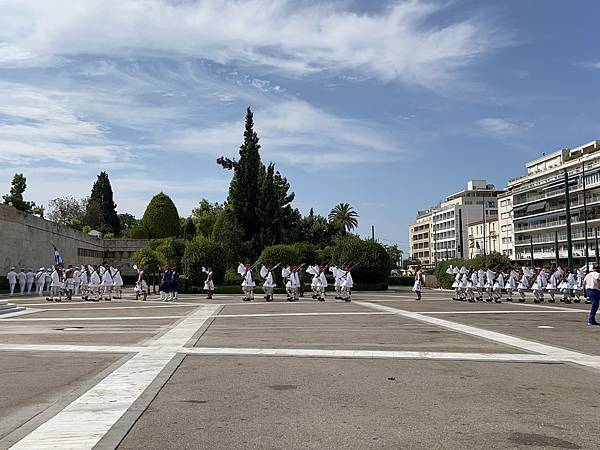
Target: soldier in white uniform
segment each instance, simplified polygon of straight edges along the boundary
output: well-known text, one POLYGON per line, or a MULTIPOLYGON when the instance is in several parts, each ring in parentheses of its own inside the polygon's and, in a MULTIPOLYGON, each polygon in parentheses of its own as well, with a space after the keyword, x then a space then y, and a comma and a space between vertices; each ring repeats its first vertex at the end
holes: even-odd
POLYGON ((494 299, 496 303, 501 303, 502 295, 502 290, 504 289, 505 285, 504 278, 504 274, 499 267, 498 269, 497 267, 496 277, 493 289, 493 291, 495 295, 495 299, 494 299))
POLYGON ((112 292, 114 281, 111 269, 108 264, 104 264, 104 269, 102 273, 102 283, 101 298, 108 301, 112 301, 112 292))
POLYGON ((423 284, 423 274, 421 270, 421 266, 417 266, 416 268, 415 279, 414 284, 412 290, 416 293, 417 297, 416 300, 419 301, 421 300, 421 292, 423 284))
POLYGON ((49 291, 48 292, 48 294, 51 290, 52 279, 51 277, 52 269, 53 268, 49 267, 46 272, 45 281, 45 290, 49 291))
MULTIPOLYGON (((100 276, 99 269, 97 265, 93 265, 89 278, 88 287, 89 293, 92 297, 92 301, 99 302, 100 300, 100 288, 102 280, 100 276)), ((90 299, 86 295, 86 300, 90 299)))
POLYGON ((483 301, 483 292, 485 284, 485 279, 486 271, 484 271, 481 267, 477 272, 478 277, 477 290, 478 292, 477 301, 483 301))
POLYGON ((134 265, 134 269, 138 271, 138 278, 135 285, 134 290, 136 294, 136 300, 139 299, 140 293, 143 297, 143 301, 146 301, 148 292, 148 287, 147 283, 145 279, 145 274, 143 268, 139 267, 134 265))
POLYGON ((530 286, 529 281, 529 276, 532 275, 527 267, 522 267, 522 272, 517 286, 520 297, 519 302, 525 302, 525 291, 529 289, 530 286))
POLYGON ((577 269, 576 279, 573 291, 575 298, 574 303, 581 303, 581 296, 584 291, 583 281, 586 275, 586 266, 577 269))
POLYGON ((31 268, 30 268, 26 274, 27 292, 29 294, 31 294, 31 292, 34 282, 34 274, 31 268))
POLYGON ((18 275, 18 280, 19 284, 20 292, 21 295, 25 295, 24 294, 26 287, 27 276, 24 268, 21 268, 21 269, 18 275))
POLYGON ((210 267, 207 269, 203 267, 201 271, 207 275, 207 277, 204 283, 204 291, 205 289, 207 295, 206 299, 212 299, 212 296, 215 289, 213 278, 213 269, 210 267))
POLYGON ((264 297, 267 302, 273 302, 273 293, 276 286, 274 279, 273 272, 273 268, 271 264, 267 264, 262 266, 260 272, 261 277, 265 280, 263 284, 264 297))
POLYGON ((10 296, 14 295, 14 292, 17 281, 17 274, 14 267, 11 267, 11 268, 7 275, 7 279, 9 284, 10 292, 10 296))
POLYGON ((41 267, 37 272, 34 277, 35 287, 36 285, 36 291, 38 296, 43 296, 45 281, 46 272, 44 267, 41 267))
POLYGON ((342 283, 342 299, 346 302, 351 302, 351 293, 353 286, 353 280, 351 272, 352 268, 351 268, 346 265, 342 267, 342 275, 341 279, 342 283))
POLYGON ((317 293, 317 297, 318 301, 325 301, 326 294, 326 290, 328 283, 325 274, 326 267, 322 265, 318 266, 317 283, 317 287, 316 285, 317 293))
POLYGON ((335 299, 340 299, 341 297, 341 284, 339 274, 339 270, 337 266, 330 266, 329 269, 330 272, 334 278, 335 299))
POLYGON ((79 276, 80 284, 79 284, 81 296, 82 300, 88 300, 89 290, 88 291, 89 275, 89 266, 85 265, 82 265, 79 276))
POLYGON ((55 265, 53 270, 51 274, 51 288, 50 297, 46 298, 47 301, 51 301, 60 302, 62 301, 61 294, 62 296, 62 289, 63 285, 62 281, 62 275, 60 271, 60 265, 55 265))
POLYGON ((114 268, 111 268, 112 272, 113 280, 113 292, 116 293, 116 298, 121 300, 122 296, 122 290, 124 282, 123 281, 121 273, 121 268, 122 267, 118 266, 114 268))
POLYGON ((508 303, 513 301, 512 295, 513 291, 517 289, 517 284, 518 272, 512 268, 511 268, 509 273, 508 282, 506 285, 507 299, 508 303))
POLYGON ((79 266, 75 266, 74 277, 74 295, 78 295, 80 294, 81 280, 81 270, 79 266))
POLYGON ((309 265, 306 270, 306 272, 313 276, 311 282, 311 289, 313 293, 312 296, 313 300, 318 298, 318 284, 319 270, 319 266, 317 265, 309 265))
POLYGON ((492 302, 493 300, 493 294, 494 282, 496 274, 493 270, 487 268, 486 273, 486 278, 485 287, 488 298, 485 300, 488 302, 492 302))
POLYGON ((252 271, 253 267, 250 262, 246 262, 246 264, 242 264, 240 263, 237 270, 239 275, 241 276, 243 280, 241 285, 244 295, 243 301, 252 301, 254 298, 254 291, 255 283, 252 276, 252 271))
POLYGON ((470 271, 469 279, 467 283, 467 287, 468 301, 471 302, 475 302, 475 292, 477 289, 478 280, 478 276, 477 271, 473 268, 471 268, 470 271))
POLYGON ((562 275, 562 270, 559 266, 552 274, 549 279, 549 281, 546 286, 546 289, 550 296, 549 303, 555 303, 555 294, 560 284, 560 280, 562 275))

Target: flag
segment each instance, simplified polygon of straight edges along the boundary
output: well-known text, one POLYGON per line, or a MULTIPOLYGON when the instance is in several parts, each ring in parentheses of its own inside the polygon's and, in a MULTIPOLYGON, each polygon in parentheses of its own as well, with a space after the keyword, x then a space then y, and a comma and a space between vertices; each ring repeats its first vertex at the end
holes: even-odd
POLYGON ((58 250, 54 244, 53 243, 54 255, 55 265, 59 265, 62 266, 63 264, 62 259, 58 250))

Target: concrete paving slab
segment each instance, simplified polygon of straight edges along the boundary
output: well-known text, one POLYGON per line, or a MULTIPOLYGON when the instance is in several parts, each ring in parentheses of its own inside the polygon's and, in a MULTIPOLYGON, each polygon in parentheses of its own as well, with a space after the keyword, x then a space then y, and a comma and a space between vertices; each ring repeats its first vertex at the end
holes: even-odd
POLYGON ((519 353, 514 348, 446 330, 430 325, 392 315, 356 315, 352 316, 306 316, 272 317, 216 318, 209 328, 195 345, 206 347, 319 348, 324 349, 442 351, 455 351, 481 353, 519 353))
POLYGON ((599 422, 600 388, 590 381, 588 372, 566 365, 405 361, 370 361, 243 357, 206 357, 188 356, 121 443, 119 449, 274 448, 400 448, 423 449, 446 448, 596 448, 599 422))
POLYGON ((0 395, 0 440, 57 402, 66 397, 122 356, 98 353, 90 354, 81 353, 11 352, 0 352, 0 386, 2 386, 2 395, 0 395))
POLYGON ((127 344, 140 343, 152 337, 160 332, 162 328, 174 322, 179 319, 170 319, 146 321, 140 320, 120 321, 100 321, 88 322, 81 320, 71 321, 56 319, 56 321, 30 322, 14 322, 0 323, 0 343, 17 343, 72 344, 127 344), (69 330, 61 330, 65 328, 69 330))
POLYGON ((478 327, 540 342, 558 347, 594 355, 600 355, 600 327, 592 327, 587 325, 587 316, 583 314, 568 313, 564 314, 542 314, 512 315, 444 315, 443 318, 455 322, 478 327))
POLYGON ((83 318, 92 317, 96 318, 107 317, 133 317, 156 316, 178 316, 185 315, 194 310, 194 307, 184 307, 176 308, 159 306, 151 308, 98 308, 84 309, 80 308, 75 310, 48 310, 32 313, 22 319, 29 320, 43 318, 83 318))
POLYGON ((303 303, 290 302, 282 303, 265 303, 253 304, 249 307, 248 304, 226 305, 219 315, 242 314, 293 313, 298 312, 308 312, 312 313, 327 312, 372 312, 367 308, 352 303, 338 302, 329 302, 325 302, 303 303))

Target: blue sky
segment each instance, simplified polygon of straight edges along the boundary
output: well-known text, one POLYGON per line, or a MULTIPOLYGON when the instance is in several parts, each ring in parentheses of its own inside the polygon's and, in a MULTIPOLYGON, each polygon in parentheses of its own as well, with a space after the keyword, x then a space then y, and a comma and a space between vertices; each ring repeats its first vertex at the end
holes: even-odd
POLYGON ((312 207, 324 216, 337 202, 350 202, 360 214, 360 234, 368 235, 372 224, 382 242, 407 245, 407 227, 417 211, 434 204, 444 195, 462 189, 468 179, 485 178, 499 186, 524 171, 524 163, 544 153, 600 138, 600 41, 597 20, 600 15, 600 3, 594 0, 432 1, 371 1, 83 0, 0 0, 0 191, 8 191, 12 174, 23 171, 28 180, 27 198, 45 205, 54 196, 87 196, 98 171, 108 170, 119 211, 140 216, 151 196, 162 190, 172 197, 183 217, 204 197, 212 201, 225 200, 230 174, 214 163, 219 155, 235 156, 241 142, 245 107, 252 106, 265 162, 274 161, 296 191, 295 205, 305 214, 312 207))

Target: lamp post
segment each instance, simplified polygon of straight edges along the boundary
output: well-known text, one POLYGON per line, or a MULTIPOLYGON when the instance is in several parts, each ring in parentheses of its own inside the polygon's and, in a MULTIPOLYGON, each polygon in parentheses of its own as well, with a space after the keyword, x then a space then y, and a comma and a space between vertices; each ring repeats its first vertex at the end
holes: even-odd
POLYGON ((584 223, 585 251, 585 256, 586 274, 589 270, 589 262, 588 239, 588 233, 587 210, 586 188, 585 167, 585 162, 582 162, 582 180, 583 202, 584 223))
POLYGON ((486 193, 484 189, 483 194, 483 203, 482 207, 483 225, 483 256, 486 256, 486 214, 485 203, 486 193))
POLYGON ((568 172, 566 168, 564 170, 565 196, 565 200, 566 204, 565 206, 566 222, 567 246, 567 252, 568 268, 571 269, 573 268, 572 238, 571 222, 570 205, 570 196, 569 187, 568 172))

